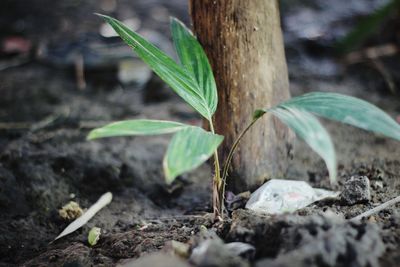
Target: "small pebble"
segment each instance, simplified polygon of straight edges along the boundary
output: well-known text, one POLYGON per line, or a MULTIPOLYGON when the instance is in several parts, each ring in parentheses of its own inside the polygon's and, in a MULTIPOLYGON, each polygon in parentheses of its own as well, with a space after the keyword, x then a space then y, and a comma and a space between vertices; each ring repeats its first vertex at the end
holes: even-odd
POLYGON ((164 251, 169 252, 170 252, 174 255, 184 259, 188 258, 190 255, 190 249, 189 245, 178 241, 173 240, 171 241, 166 243, 166 244, 164 247, 164 251))
POLYGON ((374 181, 371 185, 372 188, 376 190, 384 188, 383 187, 383 182, 381 181, 374 181))
POLYGON ((370 189, 370 183, 368 177, 364 176, 353 176, 348 180, 346 181, 344 185, 344 189, 340 195, 341 202, 345 205, 351 205, 363 203, 367 203, 371 198, 370 189))
POLYGON ((79 217, 83 214, 83 210, 82 209, 77 202, 73 201, 71 201, 65 205, 60 209, 58 210, 59 216, 65 220, 70 221, 71 221, 79 217))
POLYGON ((377 221, 375 217, 376 216, 371 216, 368 218, 368 222, 372 223, 376 223, 377 221))

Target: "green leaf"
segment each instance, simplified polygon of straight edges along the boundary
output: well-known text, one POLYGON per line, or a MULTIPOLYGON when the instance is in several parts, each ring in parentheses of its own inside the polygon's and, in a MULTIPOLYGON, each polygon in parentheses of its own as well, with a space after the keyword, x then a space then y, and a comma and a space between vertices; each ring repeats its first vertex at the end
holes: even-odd
POLYGON ((263 116, 266 112, 267 113, 266 111, 261 109, 258 109, 254 111, 253 114, 253 120, 256 120, 263 116))
POLYGON ((218 98, 216 85, 213 73, 207 57, 201 45, 191 31, 181 22, 174 17, 171 21, 171 30, 176 51, 182 64, 189 73, 194 77, 197 82, 198 86, 201 90, 202 97, 206 100, 211 113, 212 115, 215 111, 218 103, 218 98))
POLYGON ((102 17, 110 24, 117 33, 152 70, 163 80, 181 97, 204 117, 211 121, 212 111, 208 106, 207 100, 203 96, 202 91, 199 87, 197 81, 192 76, 192 74, 179 65, 171 58, 141 36, 131 30, 121 22, 108 16, 100 15, 102 17))
POLYGON ((210 133, 198 127, 188 127, 176 133, 168 147, 167 152, 164 158, 163 165, 167 183, 171 183, 175 178, 185 172, 191 171, 199 166, 207 160, 214 152, 223 140, 223 136, 210 133))
POLYGON ((123 136, 146 135, 150 135, 165 134, 173 133, 183 129, 190 126, 181 123, 169 121, 151 120, 139 119, 137 120, 131 120, 121 121, 109 124, 100 128, 95 129, 90 132, 88 136, 89 140, 100 138, 108 137, 123 136))
POLYGON ((100 238, 101 232, 101 228, 96 227, 92 227, 88 234, 88 242, 90 246, 93 246, 97 244, 100 238))
POLYGON ((327 166, 329 173, 331 182, 334 183, 336 182, 337 167, 335 151, 330 136, 315 116, 310 113, 294 107, 284 106, 280 105, 276 107, 268 110, 290 128, 301 138, 319 155, 323 158, 327 166))
POLYGON ((372 14, 365 18, 361 19, 355 27, 342 39, 336 44, 336 48, 339 52, 344 53, 349 52, 364 42, 367 38, 376 33, 380 26, 382 26, 383 22, 389 18, 391 14, 399 10, 400 4, 400 0, 392 0, 376 10, 372 14))
POLYGON ((333 93, 314 92, 293 98, 280 105, 299 108, 326 118, 355 126, 362 129, 375 132, 392 138, 400 141, 400 125, 386 113, 377 107, 363 100, 354 97, 333 93))

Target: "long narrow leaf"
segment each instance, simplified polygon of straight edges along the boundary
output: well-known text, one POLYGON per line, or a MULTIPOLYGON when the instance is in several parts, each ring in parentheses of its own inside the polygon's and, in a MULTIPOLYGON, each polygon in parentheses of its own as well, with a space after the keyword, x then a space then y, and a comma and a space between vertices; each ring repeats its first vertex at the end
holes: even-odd
POLYGON ((319 155, 323 158, 327 166, 329 173, 331 182, 334 183, 336 182, 337 165, 335 151, 330 136, 315 116, 305 111, 292 107, 278 106, 269 110, 271 113, 277 117, 297 134, 301 138, 319 155))
POLYGON ((181 22, 174 17, 171 21, 171 30, 175 47, 181 63, 189 73, 190 72, 197 82, 199 88, 202 96, 206 101, 212 115, 215 111, 217 107, 218 99, 216 85, 213 73, 207 57, 201 45, 191 31, 181 22))
POLYGON ((167 150, 163 163, 164 170, 167 182, 170 183, 178 176, 183 173, 195 169, 207 160, 213 153, 221 143, 223 141, 223 137, 206 131, 198 127, 188 127, 175 134, 167 150))
POLYGON ((108 137, 123 136, 148 135, 152 135, 173 133, 183 129, 189 126, 184 124, 176 122, 169 121, 151 120, 139 119, 141 120, 131 120, 121 121, 109 124, 100 128, 95 129, 90 132, 88 136, 89 140, 100 138, 108 137))
POLYGON ((143 61, 181 97, 204 117, 209 120, 211 120, 212 112, 208 107, 207 102, 202 95, 202 91, 198 86, 196 80, 192 77, 190 73, 180 66, 170 57, 139 35, 131 30, 121 22, 108 16, 100 15, 102 17, 108 22, 119 35, 135 52, 143 61))
POLYGON ((386 113, 377 107, 363 100, 354 97, 333 93, 314 92, 293 98, 280 105, 285 106, 294 107, 308 111, 320 116, 333 120, 352 125, 356 127, 382 134, 397 140, 400 140, 400 125, 386 113))

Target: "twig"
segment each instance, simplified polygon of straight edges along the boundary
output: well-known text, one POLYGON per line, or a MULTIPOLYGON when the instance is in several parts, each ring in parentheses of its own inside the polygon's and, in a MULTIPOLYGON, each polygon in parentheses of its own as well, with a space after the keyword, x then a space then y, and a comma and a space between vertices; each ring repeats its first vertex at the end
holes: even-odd
POLYGON ((382 76, 387 84, 387 85, 392 93, 395 94, 396 92, 396 85, 393 77, 390 73, 386 68, 383 63, 383 62, 378 59, 375 59, 371 61, 373 65, 382 76))
POLYGON ((160 221, 164 222, 173 221, 181 221, 193 219, 200 219, 204 218, 207 219, 206 215, 207 217, 208 215, 210 219, 213 215, 212 213, 204 213, 206 214, 194 215, 175 215, 177 216, 172 215, 171 217, 163 217, 157 218, 151 217, 142 219, 145 221, 152 222, 156 222, 160 221))
POLYGON ((368 47, 364 49, 359 51, 355 51, 350 53, 345 56, 345 62, 348 64, 354 64, 359 63, 364 61, 377 59, 383 57, 387 57, 392 56, 400 52, 400 50, 395 44, 389 43, 390 44, 386 44, 378 46, 368 47))
POLYGON ((41 130, 51 125, 62 116, 68 116, 69 110, 68 110, 61 113, 58 113, 52 114, 46 117, 40 121, 35 123, 31 125, 30 130, 32 132, 36 132, 41 130))
POLYGON ((378 206, 363 213, 357 216, 350 219, 350 221, 358 221, 366 217, 368 217, 385 209, 400 202, 400 196, 397 197, 386 202, 378 206))
POLYGON ((26 129, 30 129, 31 125, 31 123, 27 122, 0 122, 0 130, 15 130, 26 129))
POLYGON ((108 124, 112 123, 114 121, 80 121, 79 124, 79 128, 84 129, 92 129, 100 127, 105 125, 108 124))
POLYGON ((84 90, 86 87, 85 70, 84 59, 82 54, 78 54, 75 60, 75 66, 76 80, 77 86, 79 90, 84 90))
POLYGON ((21 66, 30 62, 30 59, 28 58, 22 57, 24 58, 17 58, 13 60, 4 62, 0 62, 0 71, 3 71, 12 68, 21 66))
POLYGON ((38 122, 34 123, 30 122, 0 122, 0 130, 29 130, 33 132, 35 132, 44 128, 50 125, 59 118, 61 114, 53 114, 51 115, 46 117, 42 120, 38 122))
MULTIPOLYGON (((3 130, 30 130, 35 124, 31 122, 0 122, 0 131, 3 130)), ((80 122, 79 123, 79 128, 84 129, 90 129, 97 128, 103 126, 112 122, 113 121, 82 121, 80 122)), ((36 131, 39 129, 37 123, 36 126, 34 130, 36 131)), ((41 124, 42 126, 45 124, 41 124)))

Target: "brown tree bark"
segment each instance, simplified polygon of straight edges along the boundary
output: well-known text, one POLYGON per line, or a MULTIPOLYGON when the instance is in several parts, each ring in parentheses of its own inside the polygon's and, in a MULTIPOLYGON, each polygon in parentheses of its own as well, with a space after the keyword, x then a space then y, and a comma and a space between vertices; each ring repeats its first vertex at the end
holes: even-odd
MULTIPOLYGON (((214 117, 216 132, 226 136, 220 154, 221 161, 225 160, 230 147, 238 135, 251 121, 254 110, 274 106, 290 97, 287 70, 280 21, 278 0, 190 0, 190 13, 192 18, 194 31, 205 50, 212 65, 218 88, 219 102, 217 111, 214 117)), ((283 176, 286 170, 290 148, 288 140, 290 139, 288 129, 275 119, 268 115, 258 121, 255 125, 243 138, 233 159, 227 182, 228 189, 238 192, 253 189, 269 178, 283 176)))

